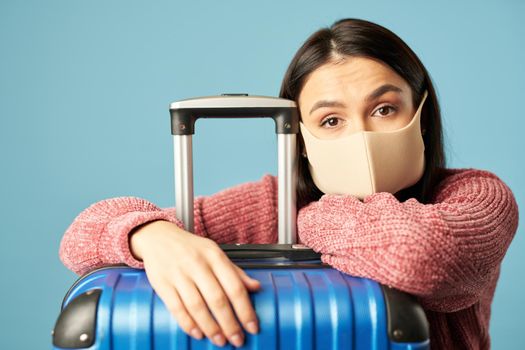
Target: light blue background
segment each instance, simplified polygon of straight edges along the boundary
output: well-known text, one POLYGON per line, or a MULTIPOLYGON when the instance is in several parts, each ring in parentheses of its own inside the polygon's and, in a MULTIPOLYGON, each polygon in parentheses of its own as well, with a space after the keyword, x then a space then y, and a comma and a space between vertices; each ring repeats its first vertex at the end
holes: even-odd
MULTIPOLYGON (((388 27, 404 39, 418 54, 434 79, 442 106, 449 166, 489 169, 499 175, 513 190, 521 208, 525 208, 524 159, 525 44, 524 3, 519 1, 448 2, 395 1, 224 1, 0 0, 0 213, 2 222, 0 252, 1 284, 0 349, 42 349, 50 346, 50 334, 64 294, 76 277, 57 259, 60 237, 76 215, 89 205, 104 198, 127 195, 142 196, 163 207, 173 205, 172 148, 167 104, 178 99, 229 92, 248 92, 252 94, 277 95, 283 73, 295 52, 310 33, 343 17, 366 18, 388 27)), ((276 146, 272 122, 263 120, 239 123, 245 135, 234 135, 231 124, 220 124, 212 120, 198 123, 195 144, 196 193, 209 194, 238 183, 258 179, 266 172, 275 173, 276 146)), ((521 227, 505 259, 493 307, 491 330, 494 349, 525 349, 524 259, 525 241, 521 227)))

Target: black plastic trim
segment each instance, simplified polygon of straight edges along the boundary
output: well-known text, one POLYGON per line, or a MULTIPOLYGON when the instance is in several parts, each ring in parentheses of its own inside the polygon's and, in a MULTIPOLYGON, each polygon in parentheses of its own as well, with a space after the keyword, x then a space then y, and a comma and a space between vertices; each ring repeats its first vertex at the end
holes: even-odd
POLYGON ((382 285, 381 286, 385 299, 385 304, 387 312, 387 330, 389 338, 394 342, 401 343, 410 343, 423 342, 429 340, 429 325, 424 311, 414 297, 408 294, 386 286, 382 285))
POLYGON ((230 259, 243 260, 257 260, 273 258, 285 258, 291 261, 320 260, 321 254, 314 251, 308 248, 294 248, 295 245, 287 244, 222 244, 220 247, 230 259))
POLYGON ((298 269, 310 269, 331 268, 331 266, 323 263, 321 261, 313 262, 315 261, 297 262, 276 262, 272 263, 268 262, 254 262, 240 261, 232 260, 236 265, 244 269, 291 269, 289 268, 298 269))
POLYGON ((297 108, 293 107, 252 107, 246 108, 232 107, 230 108, 192 108, 170 109, 171 119, 171 125, 172 135, 193 135, 195 132, 195 123, 197 119, 202 118, 270 118, 274 119, 276 127, 275 129, 277 134, 295 134, 299 133, 299 116, 297 108))
POLYGON ((69 302, 67 306, 63 308, 56 322, 53 334, 53 345, 58 348, 77 349, 89 348, 94 344, 96 336, 96 324, 98 304, 102 291, 99 289, 93 289, 81 294, 69 302))

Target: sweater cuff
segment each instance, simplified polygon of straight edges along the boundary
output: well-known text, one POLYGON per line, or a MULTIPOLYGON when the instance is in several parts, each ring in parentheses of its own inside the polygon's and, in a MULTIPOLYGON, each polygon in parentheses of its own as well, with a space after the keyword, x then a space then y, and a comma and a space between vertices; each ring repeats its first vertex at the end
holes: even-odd
POLYGON ((130 212, 116 218, 109 223, 103 237, 102 236, 100 251, 112 251, 115 257, 117 257, 119 263, 123 263, 131 267, 143 269, 144 265, 143 262, 135 258, 131 252, 129 241, 129 233, 134 229, 141 225, 158 220, 163 220, 171 222, 184 229, 183 224, 171 213, 164 210, 163 211, 143 212, 130 212))

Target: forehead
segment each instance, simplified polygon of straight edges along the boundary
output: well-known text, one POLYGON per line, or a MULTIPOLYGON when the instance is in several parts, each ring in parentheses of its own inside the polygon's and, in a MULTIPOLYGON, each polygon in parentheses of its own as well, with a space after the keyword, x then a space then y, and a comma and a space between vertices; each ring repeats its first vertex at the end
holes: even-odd
POLYGON ((323 99, 341 99, 345 98, 360 99, 364 98, 372 90, 382 85, 389 83, 399 87, 406 93, 410 95, 410 87, 406 81, 387 65, 379 61, 373 59, 362 57, 347 57, 331 61, 321 66, 312 72, 307 78, 299 96, 299 104, 313 104, 316 100, 323 99))

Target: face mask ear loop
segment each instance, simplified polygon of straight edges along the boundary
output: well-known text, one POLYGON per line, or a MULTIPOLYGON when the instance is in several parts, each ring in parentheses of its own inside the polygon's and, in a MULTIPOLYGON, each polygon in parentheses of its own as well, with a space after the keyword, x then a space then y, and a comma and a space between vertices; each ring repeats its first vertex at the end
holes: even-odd
MULTIPOLYGON (((428 96, 428 92, 426 89, 423 94, 422 100, 418 109, 421 109, 420 114, 422 113, 424 104, 425 103, 428 96)), ((426 129, 427 128, 423 127, 421 129, 421 134, 423 137, 426 133, 426 129)), ((420 122, 422 125, 421 117, 420 115, 420 122)))
MULTIPOLYGON (((304 138, 301 132, 299 132, 297 140, 298 147, 301 148, 302 148, 301 156, 304 158, 307 158, 306 147, 304 140, 304 138)), ((301 122, 300 122, 301 124, 303 123, 301 122)))

